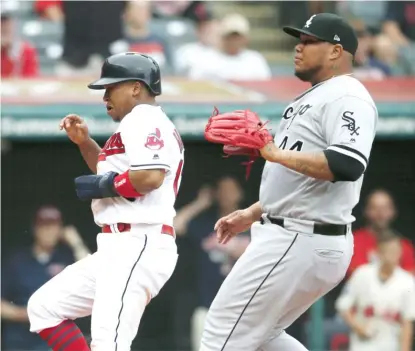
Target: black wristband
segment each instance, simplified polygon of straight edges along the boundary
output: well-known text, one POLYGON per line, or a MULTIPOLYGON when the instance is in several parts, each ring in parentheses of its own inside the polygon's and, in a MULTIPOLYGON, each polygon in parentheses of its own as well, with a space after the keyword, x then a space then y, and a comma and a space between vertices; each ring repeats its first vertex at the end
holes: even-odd
POLYGON ((117 197, 121 196, 116 192, 114 185, 114 180, 118 173, 114 172, 109 172, 102 175, 98 185, 101 192, 103 198, 112 197, 117 197))

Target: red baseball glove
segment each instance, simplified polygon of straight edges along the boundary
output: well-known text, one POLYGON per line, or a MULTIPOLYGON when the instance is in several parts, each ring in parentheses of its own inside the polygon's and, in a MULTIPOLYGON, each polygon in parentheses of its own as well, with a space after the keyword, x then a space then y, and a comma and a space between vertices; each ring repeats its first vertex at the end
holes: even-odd
POLYGON ((264 129, 265 124, 259 119, 258 115, 251 111, 247 110, 238 110, 231 112, 220 114, 216 107, 213 114, 209 119, 208 123, 205 128, 205 137, 208 141, 221 144, 254 149, 258 150, 262 148, 268 143, 273 141, 273 137, 265 127, 264 129))
POLYGON ((205 138, 209 141, 215 143, 224 144, 224 151, 226 156, 237 155, 245 155, 249 156, 249 161, 243 164, 247 166, 247 177, 248 179, 252 164, 260 155, 259 149, 263 148, 266 144, 273 141, 273 137, 265 127, 265 125, 254 112, 247 110, 238 110, 231 112, 220 114, 216 107, 213 114, 209 119, 208 123, 205 128, 205 138))

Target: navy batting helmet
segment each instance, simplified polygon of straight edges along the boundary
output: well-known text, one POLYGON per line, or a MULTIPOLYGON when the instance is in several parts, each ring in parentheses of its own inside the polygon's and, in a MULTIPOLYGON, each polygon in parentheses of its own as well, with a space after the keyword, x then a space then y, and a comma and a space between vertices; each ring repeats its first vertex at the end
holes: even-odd
POLYGON ((154 59, 146 55, 134 52, 127 52, 110 56, 105 61, 102 67, 100 79, 88 85, 88 88, 96 90, 105 89, 106 84, 107 85, 128 81, 138 81, 143 82, 152 93, 157 96, 161 94, 161 83, 160 68, 154 59))

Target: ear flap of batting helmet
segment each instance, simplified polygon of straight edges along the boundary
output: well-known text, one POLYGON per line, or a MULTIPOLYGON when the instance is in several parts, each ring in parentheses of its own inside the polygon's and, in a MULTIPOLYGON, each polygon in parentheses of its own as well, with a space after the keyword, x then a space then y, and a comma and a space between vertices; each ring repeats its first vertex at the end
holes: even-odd
POLYGON ((104 89, 108 85, 114 84, 127 81, 139 81, 144 83, 154 96, 161 95, 161 76, 159 66, 155 60, 149 56, 134 52, 127 52, 125 53, 113 55, 106 59, 102 67, 100 79, 88 85, 88 88, 95 90, 99 90, 104 89))

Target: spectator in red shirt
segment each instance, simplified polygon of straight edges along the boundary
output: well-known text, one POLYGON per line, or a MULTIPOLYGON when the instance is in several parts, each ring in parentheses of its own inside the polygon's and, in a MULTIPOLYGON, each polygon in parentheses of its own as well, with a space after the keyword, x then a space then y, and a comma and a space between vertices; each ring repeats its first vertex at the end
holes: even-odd
MULTIPOLYGON (((349 277, 355 269, 362 265, 373 261, 377 259, 376 246, 377 248, 377 240, 388 234, 395 231, 391 229, 391 225, 396 216, 396 208, 392 197, 386 190, 376 190, 368 196, 364 214, 367 221, 367 226, 354 232, 354 254, 347 274, 349 277)), ((415 274, 415 251, 411 242, 407 239, 401 237, 402 255, 400 262, 402 268, 415 274)))
POLYGON ((38 61, 38 57, 36 49, 32 45, 17 38, 14 33, 14 22, 10 14, 3 13, 1 16, 1 31, 2 35, 1 40, 1 78, 17 77, 26 78, 37 77, 39 73, 38 61))
POLYGON ((62 5, 62 0, 47 0, 49 1, 41 0, 36 0, 35 3, 35 10, 39 15, 40 16, 45 19, 56 22, 59 22, 63 20, 64 16, 62 5))

